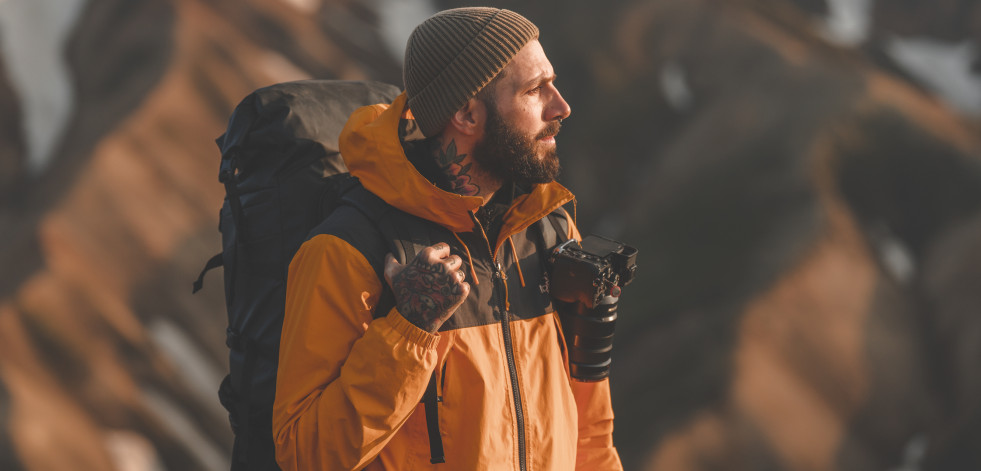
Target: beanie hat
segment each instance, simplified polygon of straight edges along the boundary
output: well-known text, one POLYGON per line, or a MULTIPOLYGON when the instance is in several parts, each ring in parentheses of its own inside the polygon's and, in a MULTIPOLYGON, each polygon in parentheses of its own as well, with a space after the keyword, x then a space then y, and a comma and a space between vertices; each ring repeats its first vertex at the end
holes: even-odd
POLYGON ((521 15, 509 10, 484 7, 470 7, 445 10, 434 15, 416 27, 408 40, 404 59, 403 77, 409 107, 423 135, 430 137, 439 133, 453 114, 486 85, 504 68, 523 46, 539 35, 538 28, 521 15))

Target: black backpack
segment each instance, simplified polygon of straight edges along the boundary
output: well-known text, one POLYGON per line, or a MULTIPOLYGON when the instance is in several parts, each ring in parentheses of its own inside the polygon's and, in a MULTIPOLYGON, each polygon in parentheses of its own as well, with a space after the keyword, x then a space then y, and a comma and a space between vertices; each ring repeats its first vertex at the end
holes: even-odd
MULTIPOLYGON (((321 222, 341 203, 342 196, 361 186, 347 172, 338 150, 338 137, 350 114, 361 106, 390 102, 401 92, 396 86, 375 82, 310 80, 278 84, 254 91, 236 106, 225 133, 216 140, 222 154, 219 181, 225 186, 226 196, 220 215, 219 229, 222 236, 222 252, 211 258, 194 285, 194 293, 201 289, 205 272, 223 265, 227 316, 226 344, 230 349, 230 374, 220 383, 219 399, 228 412, 235 439, 232 455, 232 470, 279 470, 275 460, 271 423, 289 263, 311 230, 321 222)), ((359 205, 361 211, 372 211, 373 205, 359 205)))

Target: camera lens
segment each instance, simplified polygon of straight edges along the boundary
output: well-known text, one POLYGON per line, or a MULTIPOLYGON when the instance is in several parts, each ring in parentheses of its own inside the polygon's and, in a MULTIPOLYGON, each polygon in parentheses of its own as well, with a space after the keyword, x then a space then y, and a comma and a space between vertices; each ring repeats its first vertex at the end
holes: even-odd
POLYGON ((612 351, 612 341, 608 346, 596 349, 587 349, 579 348, 571 349, 569 353, 571 362, 582 364, 600 364, 610 359, 612 351))
MULTIPOLYGON (((609 313, 605 308, 603 313, 604 317, 595 317, 591 315, 585 315, 577 314, 570 316, 567 321, 569 331, 584 337, 605 337, 613 335, 615 329, 616 317, 616 312, 609 313)), ((600 306, 606 307, 604 304, 600 306)))
MULTIPOLYGON (((573 377, 582 381, 599 381, 608 375, 611 362, 613 340, 617 314, 617 297, 604 297, 598 305, 591 309, 587 308, 580 302, 562 316, 563 329, 569 350, 570 372, 573 377)), ((572 304, 564 307, 573 307, 572 304)))
POLYGON ((611 359, 607 359, 605 362, 597 364, 584 364, 570 363, 570 372, 573 377, 582 381, 599 381, 606 378, 608 376, 611 363, 611 359))

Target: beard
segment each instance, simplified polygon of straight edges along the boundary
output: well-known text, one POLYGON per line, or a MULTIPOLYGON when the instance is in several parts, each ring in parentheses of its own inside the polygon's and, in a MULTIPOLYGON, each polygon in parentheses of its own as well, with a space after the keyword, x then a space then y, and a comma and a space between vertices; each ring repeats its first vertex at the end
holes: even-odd
POLYGON ((555 146, 542 143, 539 139, 555 135, 562 125, 556 120, 549 122, 543 130, 534 136, 527 135, 503 119, 497 111, 495 105, 491 103, 486 103, 487 119, 484 138, 473 147, 472 156, 483 171, 502 182, 512 181, 521 184, 547 183, 555 180, 560 170, 560 166, 555 146))

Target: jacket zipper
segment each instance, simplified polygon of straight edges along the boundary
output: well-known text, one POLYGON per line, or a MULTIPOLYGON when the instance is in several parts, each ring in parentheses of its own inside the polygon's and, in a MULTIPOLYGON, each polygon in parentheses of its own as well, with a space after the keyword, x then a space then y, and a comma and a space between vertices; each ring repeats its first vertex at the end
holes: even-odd
MULTIPOLYGON (((497 284, 498 294, 498 300, 502 314, 502 329, 506 355, 511 381, 518 431, 519 470, 527 471, 526 459, 526 443, 523 410, 519 389, 519 384, 513 350, 513 345, 510 327, 510 314, 507 308, 507 304, 503 296, 504 287, 497 284)), ((497 261, 485 232, 481 224, 475 220, 480 228, 493 264, 495 282, 507 283, 501 266, 497 261)))
MULTIPOLYGON (((520 396, 519 385, 516 368, 516 363, 514 358, 512 338, 510 328, 510 314, 507 308, 500 289, 498 291, 498 300, 503 311, 502 324, 503 336, 511 381, 515 406, 516 418, 518 425, 518 440, 519 466, 521 471, 526 471, 526 451, 525 434, 523 414, 523 409, 520 396)), ((500 264, 495 262, 495 278, 499 280, 503 283, 506 283, 506 279, 503 274, 500 264)))

